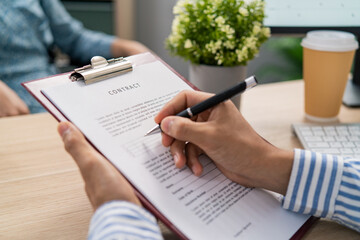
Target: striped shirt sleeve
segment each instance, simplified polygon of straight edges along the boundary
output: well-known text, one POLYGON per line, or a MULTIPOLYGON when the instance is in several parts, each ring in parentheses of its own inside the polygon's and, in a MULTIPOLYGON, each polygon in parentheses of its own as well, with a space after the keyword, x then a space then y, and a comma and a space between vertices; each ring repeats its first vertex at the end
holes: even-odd
POLYGON ((144 209, 134 204, 123 201, 111 201, 99 207, 96 211, 91 220, 88 236, 88 240, 95 240, 99 239, 103 240, 110 239, 147 239, 154 240, 163 239, 155 218, 148 212, 144 209))
POLYGON ((298 149, 294 149, 294 161, 290 179, 286 195, 283 202, 284 208, 295 212, 312 215, 319 217, 331 219, 358 231, 360 231, 360 160, 325 154, 317 153, 298 149))

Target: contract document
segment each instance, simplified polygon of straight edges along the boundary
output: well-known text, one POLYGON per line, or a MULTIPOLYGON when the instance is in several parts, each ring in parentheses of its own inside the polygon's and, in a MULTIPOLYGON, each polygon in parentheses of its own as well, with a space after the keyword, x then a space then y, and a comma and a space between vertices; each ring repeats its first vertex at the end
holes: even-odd
POLYGON ((201 161, 204 167, 203 173, 200 177, 194 176, 188 166, 178 170, 174 164, 173 159, 168 148, 162 146, 160 133, 144 136, 146 132, 154 126, 154 117, 166 102, 184 89, 192 90, 189 84, 184 81, 160 60, 155 60, 145 64, 135 65, 133 71, 97 83, 86 85, 82 81, 74 82, 68 82, 54 86, 46 86, 41 91, 52 104, 70 121, 75 124, 91 143, 124 175, 146 202, 144 206, 150 206, 150 210, 182 238, 197 239, 290 239, 307 220, 309 216, 300 215, 284 210, 281 206, 281 196, 261 189, 247 188, 231 181, 224 176, 207 156, 201 156, 201 161))

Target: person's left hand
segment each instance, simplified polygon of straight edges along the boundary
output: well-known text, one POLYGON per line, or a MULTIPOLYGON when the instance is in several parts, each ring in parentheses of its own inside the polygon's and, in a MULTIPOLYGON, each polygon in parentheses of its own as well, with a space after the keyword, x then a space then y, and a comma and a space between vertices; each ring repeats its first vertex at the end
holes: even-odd
POLYGON ((124 57, 133 55, 145 52, 149 52, 150 50, 145 46, 139 42, 130 40, 120 39, 118 38, 112 43, 111 48, 111 52, 114 58, 115 57, 119 57, 124 56, 124 57))
POLYGON ((58 126, 58 131, 64 143, 66 149, 77 163, 85 183, 85 189, 89 199, 94 209, 95 210, 103 204, 113 200, 122 200, 131 202, 141 206, 139 199, 136 196, 132 187, 112 164, 111 164, 90 145, 78 129, 74 125, 69 122, 61 122, 58 126))

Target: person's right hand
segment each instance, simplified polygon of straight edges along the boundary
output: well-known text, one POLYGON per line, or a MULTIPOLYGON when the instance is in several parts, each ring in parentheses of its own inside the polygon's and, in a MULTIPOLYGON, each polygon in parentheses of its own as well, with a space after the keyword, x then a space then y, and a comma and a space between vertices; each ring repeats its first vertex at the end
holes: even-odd
POLYGON ((169 146, 177 167, 183 167, 185 163, 191 168, 195 175, 201 175, 202 167, 198 159, 200 154, 205 153, 212 159, 220 170, 230 179, 245 186, 254 187, 259 187, 285 194, 292 167, 293 155, 293 151, 285 151, 277 148, 269 143, 256 133, 231 101, 224 102, 200 114, 194 119, 190 119, 173 116, 179 112, 204 100, 212 96, 211 94, 193 91, 183 91, 168 103, 162 109, 155 118, 155 122, 161 123, 162 135, 162 141, 164 146, 169 146))
POLYGON ((13 116, 17 115, 28 114, 29 110, 27 106, 17 95, 17 94, 4 83, 0 80, 0 117, 13 116))

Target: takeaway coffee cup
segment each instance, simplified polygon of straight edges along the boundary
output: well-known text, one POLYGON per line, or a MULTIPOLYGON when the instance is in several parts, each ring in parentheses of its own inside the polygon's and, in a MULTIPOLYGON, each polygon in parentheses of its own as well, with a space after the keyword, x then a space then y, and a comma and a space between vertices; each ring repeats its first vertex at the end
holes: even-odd
POLYGON ((336 120, 340 109, 344 92, 352 64, 355 51, 358 47, 358 43, 353 34, 340 31, 312 31, 307 33, 306 37, 302 40, 301 44, 303 48, 303 76, 305 84, 305 114, 307 119, 314 121, 330 122, 336 120))

